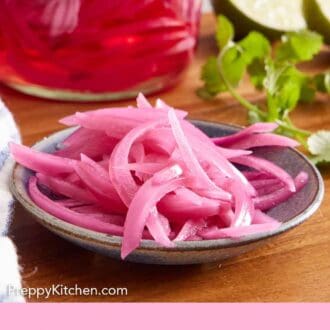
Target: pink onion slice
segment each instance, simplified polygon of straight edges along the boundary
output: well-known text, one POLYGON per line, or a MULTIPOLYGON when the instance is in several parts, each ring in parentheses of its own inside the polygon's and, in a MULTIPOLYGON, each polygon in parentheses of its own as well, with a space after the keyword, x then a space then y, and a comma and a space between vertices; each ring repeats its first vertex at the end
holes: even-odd
POLYGON ((158 154, 163 154, 167 156, 171 154, 174 151, 176 144, 170 128, 159 128, 159 129, 151 131, 146 134, 144 139, 143 142, 144 145, 146 150, 150 152, 154 152, 158 154))
POLYGON ((123 228, 124 227, 104 222, 87 215, 81 214, 73 211, 55 202, 44 195, 40 192, 37 186, 37 177, 30 177, 29 182, 29 192, 32 199, 40 208, 48 212, 54 216, 64 220, 74 225, 88 229, 107 234, 121 236, 123 233, 123 228))
POLYGON ((169 120, 172 130, 174 136, 179 150, 182 158, 190 172, 199 180, 204 187, 205 185, 205 191, 209 190, 213 192, 212 197, 216 195, 218 199, 227 200, 231 200, 231 195, 216 185, 208 176, 200 164, 195 155, 181 127, 180 123, 175 114, 171 109, 169 112, 169 120))
POLYGON ((81 181, 79 176, 74 172, 72 173, 71 173, 65 176, 65 180, 71 183, 76 184, 78 185, 82 183, 82 181, 81 181))
POLYGON ((246 178, 251 181, 251 180, 255 180, 264 179, 274 178, 275 177, 271 174, 265 172, 255 171, 241 171, 241 172, 245 177, 246 178))
POLYGON ((262 187, 258 188, 257 191, 257 196, 260 197, 264 195, 266 195, 274 192, 283 188, 284 184, 281 182, 277 182, 277 183, 273 185, 269 185, 262 187))
POLYGON ((145 156, 145 152, 144 147, 142 143, 138 143, 134 145, 133 145, 131 149, 130 155, 134 162, 138 163, 142 163, 144 160, 145 156))
POLYGON ((253 188, 240 172, 231 164, 221 152, 221 149, 217 148, 214 148, 214 145, 208 137, 194 126, 188 122, 183 122, 183 126, 188 133, 189 140, 191 140, 193 144, 194 150, 196 154, 201 162, 209 162, 216 171, 213 172, 213 179, 219 187, 223 187, 220 182, 223 182, 225 186, 229 179, 235 179, 239 181, 244 185, 251 195, 255 195, 255 192, 253 188))
POLYGON ((278 221, 273 218, 265 213, 259 210, 255 210, 253 221, 253 224, 259 224, 274 223, 278 223, 278 221))
POLYGON ((146 108, 135 108, 131 107, 123 108, 118 108, 102 109, 84 112, 78 112, 73 115, 71 115, 60 120, 60 123, 69 126, 74 126, 79 125, 85 128, 90 129, 105 131, 109 130, 109 128, 113 127, 117 124, 123 126, 126 130, 134 127, 139 124, 154 120, 158 120, 162 117, 166 117, 169 110, 175 111, 179 118, 184 118, 187 114, 186 112, 179 110, 175 110, 168 106, 156 109, 150 108, 148 104, 146 108))
POLYGON ((230 187, 234 197, 234 222, 230 225, 234 227, 247 226, 251 224, 254 213, 254 208, 252 199, 246 191, 242 189, 241 185, 237 181, 233 181, 230 187))
POLYGON ((184 241, 191 237, 195 236, 197 233, 207 226, 207 225, 206 221, 202 219, 197 219, 199 220, 190 220, 186 221, 179 232, 174 240, 175 242, 184 241))
POLYGON ((156 208, 152 210, 151 211, 146 222, 146 226, 154 240, 161 245, 167 247, 174 247, 175 245, 169 238, 167 233, 162 222, 161 217, 165 218, 164 217, 158 213, 157 209, 156 208))
POLYGON ((217 215, 221 207, 220 201, 210 199, 203 197, 199 196, 193 192, 185 188, 183 188, 176 190, 175 194, 169 194, 160 201, 157 206, 160 212, 165 215, 174 222, 178 222, 182 223, 188 219, 195 219, 204 218, 217 215))
POLYGON ((280 136, 275 134, 264 133, 260 133, 262 134, 257 134, 251 135, 245 138, 231 144, 230 143, 230 148, 239 149, 250 149, 255 147, 268 146, 293 147, 292 148, 299 146, 299 144, 297 141, 284 136, 280 136))
POLYGON ((255 188, 257 189, 265 187, 266 186, 279 184, 277 183, 281 182, 277 179, 273 179, 272 178, 268 179, 250 180, 250 184, 255 188))
POLYGON ((233 162, 238 164, 247 166, 257 170, 260 171, 268 173, 271 175, 276 177, 284 183, 286 184, 290 191, 295 192, 296 188, 293 180, 291 176, 284 170, 270 161, 257 157, 248 155, 250 156, 243 156, 235 158, 232 159, 233 162))
MULTIPOLYGON (((262 210, 268 210, 285 201, 294 194, 292 193, 294 192, 290 191, 287 187, 284 187, 268 195, 266 195, 254 198, 254 204, 255 208, 262 210)), ((295 191, 298 192, 305 186, 308 181, 308 174, 305 172, 300 172, 296 177, 294 180, 295 187, 295 191)))
POLYGON ((123 259, 136 248, 138 247, 142 237, 143 229, 152 209, 153 211, 159 201, 167 194, 184 185, 184 179, 180 177, 180 171, 174 170, 170 167, 156 174, 150 179, 144 183, 136 193, 132 200, 128 210, 124 227, 124 232, 121 253, 123 259), (165 177, 169 177, 167 181, 163 181, 165 177), (161 180, 157 180, 160 175, 161 180))
POLYGON ((54 177, 48 176, 41 173, 37 173, 36 176, 38 178, 38 182, 47 187, 51 190, 56 193, 73 199, 79 201, 89 203, 94 203, 98 200, 87 190, 65 180, 54 177))
POLYGON ((256 191, 254 188, 241 172, 234 166, 231 163, 230 165, 232 168, 233 173, 236 175, 237 181, 244 185, 247 193, 251 196, 255 196, 256 195, 256 191))
POLYGON ((57 150, 54 154, 58 156, 63 157, 79 160, 82 153, 86 155, 91 158, 101 157, 105 154, 110 154, 115 146, 119 140, 110 137, 101 131, 89 130, 85 129, 86 135, 84 139, 80 139, 70 140, 69 143, 63 143, 64 147, 59 150, 57 150))
POLYGON ((119 198, 109 178, 107 171, 101 166, 85 155, 81 154, 81 162, 77 164, 81 168, 85 170, 85 172, 90 174, 94 179, 94 187, 99 190, 101 194, 107 195, 112 199, 119 201, 119 198))
POLYGON ((167 124, 162 120, 157 120, 159 121, 150 122, 140 125, 130 131, 117 145, 111 155, 109 165, 109 170, 110 178, 118 194, 124 203, 129 206, 131 201, 139 188, 137 184, 132 176, 128 167, 128 159, 131 148, 135 141, 137 140, 147 132, 158 127, 162 126, 167 124))
POLYGON ((143 108, 147 109, 152 108, 152 106, 146 98, 142 93, 139 93, 136 100, 137 106, 138 108, 143 109, 143 108))
POLYGON ((106 124, 111 124, 111 120, 121 120, 126 119, 132 123, 137 123, 142 122, 146 119, 151 118, 147 116, 149 115, 153 117, 151 119, 155 117, 157 113, 151 109, 147 109, 143 111, 136 108, 129 107, 125 108, 109 108, 94 110, 83 112, 78 112, 72 115, 62 118, 59 122, 65 125, 69 126, 73 126, 80 125, 86 128, 94 129, 99 130, 107 130, 106 124), (101 127, 97 127, 95 123, 101 123, 101 127), (91 119, 92 123, 88 124, 87 119, 91 119), (102 123, 102 118, 106 121, 102 123))
POLYGON ((87 203, 80 201, 75 200, 70 198, 65 198, 67 199, 56 200, 55 203, 63 206, 67 208, 71 208, 83 206, 90 206, 91 204, 92 203, 87 203))
MULTIPOLYGON (((76 113, 74 118, 74 123, 88 129, 101 131, 106 133, 110 137, 116 139, 120 139, 124 137, 130 130, 138 126, 139 124, 153 120, 158 120, 162 117, 166 118, 166 114, 160 114, 152 110, 145 111, 139 110, 133 110, 129 109, 121 109, 123 113, 121 116, 116 115, 114 116, 111 112, 111 110, 99 110, 94 113, 76 113)), ((65 123, 68 123, 69 119, 65 119, 65 123)))
POLYGON ((121 215, 106 213, 100 212, 100 210, 99 206, 95 205, 83 205, 81 206, 76 206, 70 207, 73 211, 78 213, 85 214, 92 216, 102 221, 113 224, 117 225, 122 226, 124 225, 125 217, 121 215))
POLYGON ((215 147, 215 146, 207 135, 206 135, 196 127, 190 123, 186 121, 182 121, 182 125, 184 129, 185 134, 191 143, 194 151, 197 157, 200 162, 207 162, 215 166, 217 170, 222 177, 226 177, 230 178, 235 177, 235 175, 232 170, 231 164, 221 152, 221 150, 215 147))
POLYGON ((235 215, 231 207, 225 206, 221 208, 219 213, 219 217, 221 220, 220 224, 219 222, 219 227, 229 227, 233 224, 235 223, 236 219, 235 220, 235 215))
MULTIPOLYGON (((225 158, 230 159, 236 157, 247 155, 253 154, 252 153, 252 151, 246 150, 240 150, 239 148, 235 149, 221 148, 223 147, 217 146, 217 148, 220 152, 225 158)), ((242 147, 241 149, 243 149, 242 147)))
POLYGON ((45 153, 37 151, 21 145, 14 143, 9 144, 11 154, 17 162, 26 167, 34 171, 42 173, 48 175, 56 175, 73 172, 73 167, 76 161, 69 159, 55 156, 55 155, 45 153))
POLYGON ((237 133, 222 137, 214 138, 212 139, 215 144, 218 145, 223 146, 227 146, 236 142, 244 138, 253 134, 260 133, 267 133, 273 131, 279 126, 275 123, 255 123, 255 124, 243 129, 238 132, 237 133))
POLYGON ((76 173, 84 183, 94 194, 99 201, 105 206, 114 211, 120 212, 125 212, 126 208, 119 197, 111 182, 107 176, 107 172, 99 165, 96 163, 93 164, 91 160, 86 161, 87 157, 82 157, 83 161, 76 164, 74 168, 76 173))
POLYGON ((68 147, 72 145, 81 145, 87 141, 91 139, 90 138, 94 133, 98 133, 96 131, 87 129, 82 127, 80 127, 77 129, 59 144, 62 145, 66 147, 68 147))
POLYGON ((163 169, 168 164, 158 163, 147 163, 143 162, 145 163, 129 163, 127 166, 130 171, 132 171, 139 172, 144 174, 153 175, 163 169))
POLYGON ((184 119, 188 114, 187 112, 182 110, 176 109, 172 107, 167 104, 162 100, 161 99, 157 99, 156 102, 156 107, 154 107, 158 110, 168 112, 173 110, 179 119, 184 119))
POLYGON ((279 228, 281 224, 280 222, 272 222, 274 223, 253 224, 246 226, 239 227, 217 228, 213 227, 203 230, 197 233, 205 239, 209 239, 232 238, 239 238, 243 236, 260 233, 264 232, 273 231, 279 228))

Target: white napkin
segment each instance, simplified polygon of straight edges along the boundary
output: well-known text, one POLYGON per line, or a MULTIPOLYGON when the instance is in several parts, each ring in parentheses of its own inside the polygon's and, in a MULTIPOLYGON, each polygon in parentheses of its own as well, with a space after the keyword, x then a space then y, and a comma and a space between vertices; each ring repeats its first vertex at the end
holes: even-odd
POLYGON ((6 235, 11 218, 13 202, 13 198, 9 190, 9 180, 10 174, 13 164, 13 160, 9 156, 9 152, 8 143, 11 141, 20 142, 20 135, 12 115, 0 99, 0 302, 20 302, 24 301, 23 297, 18 293, 21 287, 21 282, 19 268, 15 246, 6 235))

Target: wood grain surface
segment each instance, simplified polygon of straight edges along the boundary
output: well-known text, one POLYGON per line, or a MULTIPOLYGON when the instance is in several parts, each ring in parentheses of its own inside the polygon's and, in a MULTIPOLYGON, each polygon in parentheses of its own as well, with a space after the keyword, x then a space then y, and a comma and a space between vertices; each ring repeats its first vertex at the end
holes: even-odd
MULTIPOLYGON (((324 301, 330 301, 330 192, 330 168, 323 168, 322 173, 325 181, 326 195, 322 206, 312 218, 302 225, 272 240, 265 246, 245 255, 225 262, 191 266, 159 266, 132 264, 111 259, 85 250, 69 243, 51 233, 39 225, 17 204, 12 228, 10 234, 18 249, 20 263, 22 267, 23 285, 30 288, 43 287, 60 284, 68 286, 90 287, 127 287, 128 296, 52 296, 47 300, 41 297, 38 301, 105 301, 109 302, 122 301, 144 302, 149 301, 235 302, 324 301)), ((210 14, 203 16, 200 40, 196 58, 180 84, 173 89, 159 94, 150 99, 160 97, 174 106, 188 110, 191 118, 246 125, 246 111, 227 94, 211 102, 202 101, 195 94, 195 90, 200 84, 199 78, 201 65, 207 56, 216 52, 216 48, 213 35, 214 29, 214 17, 210 14)), ((110 105, 130 105, 134 101, 80 104, 76 103, 66 103, 43 100, 21 94, 0 85, 0 95, 12 111, 19 126, 23 137, 24 143, 30 145, 45 136, 62 128, 57 119, 74 112, 110 105)), ((298 126, 311 130, 330 128, 330 103, 327 97, 319 97, 314 104, 301 106, 292 117, 298 126)), ((314 62, 305 66, 307 70, 316 71, 330 67, 330 49, 325 49, 314 62)), ((264 96, 255 92, 245 81, 239 90, 252 101, 263 102, 264 96)), ((37 301, 36 297, 32 297, 29 301, 37 301)))

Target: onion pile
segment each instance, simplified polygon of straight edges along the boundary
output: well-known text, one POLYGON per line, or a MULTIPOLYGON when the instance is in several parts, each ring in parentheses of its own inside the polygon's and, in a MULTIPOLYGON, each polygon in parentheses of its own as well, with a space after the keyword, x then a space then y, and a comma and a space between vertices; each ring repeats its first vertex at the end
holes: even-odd
POLYGON ((276 164, 253 155, 253 148, 263 146, 296 147, 297 141, 271 133, 278 125, 271 123, 257 123, 232 135, 212 139, 185 119, 187 113, 173 108, 158 99, 154 108, 141 93, 137 99, 137 107, 110 108, 73 114, 60 120, 66 126, 79 126, 72 134, 59 144, 57 150, 52 154, 43 153, 14 143, 10 145, 11 153, 17 162, 36 172, 30 177, 28 188, 32 200, 45 211, 72 224, 99 232, 122 237, 121 255, 123 259, 138 247, 142 239, 152 239, 162 246, 170 248, 180 241, 229 238, 236 239, 245 235, 278 229, 281 223, 264 212, 288 199, 307 184, 308 175, 302 171, 294 178, 276 164), (234 165, 243 165, 246 170, 240 171, 234 165))

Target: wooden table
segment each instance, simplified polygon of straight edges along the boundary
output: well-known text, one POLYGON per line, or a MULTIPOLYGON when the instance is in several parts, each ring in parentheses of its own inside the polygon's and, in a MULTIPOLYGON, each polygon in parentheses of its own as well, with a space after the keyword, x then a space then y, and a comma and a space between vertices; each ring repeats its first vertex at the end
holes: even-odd
MULTIPOLYGON (((191 266, 159 266, 132 264, 115 260, 84 250, 61 239, 40 226, 17 204, 12 228, 10 234, 17 246, 25 287, 48 287, 55 284, 84 287, 128 287, 128 296, 107 297, 91 296, 85 297, 53 296, 48 301, 171 301, 237 302, 244 301, 330 301, 330 194, 327 193, 322 206, 310 220, 293 230, 278 237, 263 247, 237 258, 225 262, 191 266)), ((176 88, 151 98, 160 97, 174 106, 188 110, 190 118, 203 119, 239 124, 246 124, 246 111, 227 94, 211 102, 206 102, 195 96, 195 90, 200 84, 199 78, 201 65, 208 55, 217 52, 213 38, 214 20, 212 14, 203 16, 200 41, 197 55, 185 78, 176 88)), ((0 90, 1 96, 13 112, 21 131, 24 143, 30 145, 42 137, 62 128, 57 119, 74 112, 110 105, 110 102, 90 104, 66 103, 43 100, 23 95, 2 86, 0 90)), ((330 127, 330 109, 329 98, 318 98, 314 104, 301 107, 293 114, 293 120, 302 128, 313 130, 330 127)), ((330 66, 329 50, 323 52, 308 69, 319 70, 330 66)), ((248 84, 243 83, 240 89, 251 101, 263 101, 263 94, 257 94, 248 84)), ((327 191, 330 187, 330 168, 322 170, 327 191)), ((134 101, 116 102, 117 105, 127 105, 134 101)))

